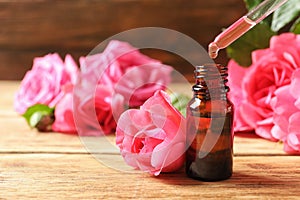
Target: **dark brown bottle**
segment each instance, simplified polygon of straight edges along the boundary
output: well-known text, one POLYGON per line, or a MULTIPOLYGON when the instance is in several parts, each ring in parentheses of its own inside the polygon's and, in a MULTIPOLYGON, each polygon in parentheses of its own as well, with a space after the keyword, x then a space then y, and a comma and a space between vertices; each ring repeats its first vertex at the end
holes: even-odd
POLYGON ((187 146, 188 144, 186 163, 186 172, 189 177, 205 181, 217 181, 230 178, 232 174, 233 156, 233 131, 232 127, 233 119, 233 105, 227 98, 227 93, 230 89, 226 86, 227 78, 227 68, 220 65, 208 64, 201 66, 197 66, 195 70, 195 75, 196 83, 193 87, 194 96, 187 106, 187 146))

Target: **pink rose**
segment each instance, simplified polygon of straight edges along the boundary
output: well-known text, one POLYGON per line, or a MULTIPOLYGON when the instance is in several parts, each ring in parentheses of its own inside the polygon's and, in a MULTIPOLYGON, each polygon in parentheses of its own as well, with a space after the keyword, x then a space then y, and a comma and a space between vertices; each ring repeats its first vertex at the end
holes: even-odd
POLYGON ((54 114, 55 116, 55 120, 52 126, 52 130, 57 132, 68 133, 77 133, 73 115, 73 85, 70 84, 68 85, 63 86, 63 90, 64 94, 63 96, 58 102, 55 107, 55 110, 54 114))
POLYGON ((119 148, 124 159, 127 164, 133 167, 157 176, 162 172, 172 172, 181 168, 184 162, 185 142, 185 118, 170 104, 170 100, 166 93, 160 90, 158 91, 141 106, 140 110, 134 109, 126 110, 121 116, 118 122, 116 134, 116 143, 119 148))
POLYGON ((79 135, 84 136, 98 136, 108 134, 114 132, 116 127, 116 121, 119 115, 123 112, 124 108, 123 104, 124 98, 120 95, 114 95, 113 89, 108 87, 104 85, 97 85, 95 93, 89 94, 88 88, 78 96, 75 96, 75 119, 79 135))
POLYGON ((39 57, 34 59, 33 66, 31 70, 27 72, 24 78, 21 83, 20 88, 17 93, 15 97, 14 106, 16 111, 21 114, 25 113, 28 107, 32 106, 36 104, 44 104, 50 107, 54 107, 59 100, 62 96, 62 86, 69 83, 75 84, 77 76, 78 68, 76 64, 70 55, 65 56, 65 61, 64 63, 57 53, 54 54, 49 54, 43 57, 39 57))
POLYGON ((86 79, 87 81, 99 84, 102 84, 115 89, 119 93, 124 96, 126 102, 132 107, 140 106, 144 101, 154 94, 154 92, 160 89, 165 89, 166 85, 170 82, 172 67, 161 64, 160 61, 152 59, 142 54, 135 48, 131 46, 127 43, 113 40, 107 46, 103 53, 80 58, 82 74, 82 79, 86 79))
POLYGON ((244 76, 240 82, 236 83, 229 76, 229 86, 233 88, 241 86, 242 94, 240 94, 241 90, 236 91, 232 89, 230 93, 230 97, 234 97, 232 101, 237 103, 235 111, 235 131, 249 130, 254 129, 258 135, 264 138, 272 140, 278 140, 272 136, 271 131, 274 124, 273 121, 273 110, 270 103, 272 98, 275 96, 275 91, 281 87, 290 84, 293 71, 300 67, 300 36, 291 33, 281 34, 282 35, 272 37, 270 43, 270 48, 262 50, 257 50, 253 52, 252 65, 248 68, 244 70, 240 70, 238 65, 233 62, 229 62, 229 74, 233 74, 232 77, 244 76))
POLYGON ((290 85, 283 86, 275 91, 275 96, 272 100, 271 104, 273 108, 274 112, 274 125, 272 129, 271 134, 276 138, 284 142, 284 151, 291 153, 300 153, 300 92, 299 88, 300 84, 300 69, 298 69, 293 73, 292 80, 290 85))
POLYGON ((125 102, 131 107, 137 107, 141 105, 158 90, 165 90, 166 86, 171 82, 171 77, 172 67, 158 63, 156 64, 151 64, 145 65, 138 67, 133 67, 126 72, 120 79, 115 88, 116 92, 120 94, 125 97, 125 102))
POLYGON ((160 63, 160 61, 152 59, 140 53, 137 49, 133 47, 128 43, 115 40, 111 40, 108 45, 103 52, 85 57, 81 57, 80 60, 81 69, 83 74, 90 74, 87 76, 93 79, 93 81, 98 81, 98 84, 102 84, 110 86, 114 86, 126 72, 130 68, 139 66, 147 64, 155 64, 160 63))

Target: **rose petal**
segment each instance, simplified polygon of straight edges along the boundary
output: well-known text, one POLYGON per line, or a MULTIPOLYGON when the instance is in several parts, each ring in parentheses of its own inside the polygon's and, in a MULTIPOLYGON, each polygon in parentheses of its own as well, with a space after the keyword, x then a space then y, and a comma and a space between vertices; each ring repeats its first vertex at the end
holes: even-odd
POLYGON ((255 111, 257 108, 253 105, 245 101, 239 107, 241 118, 242 116, 243 122, 244 122, 250 127, 255 129, 256 127, 256 122, 262 120, 262 117, 256 112, 255 111))
POLYGON ((175 171, 182 167, 182 162, 175 162, 179 159, 181 159, 184 154, 185 150, 185 142, 183 142, 172 144, 172 142, 167 140, 165 140, 165 141, 158 145, 156 147, 153 151, 151 159, 151 165, 156 169, 158 170, 154 171, 154 175, 158 176, 160 172, 164 172, 175 171), (163 168, 168 167, 167 170, 163 168))
POLYGON ((237 107, 235 108, 234 117, 234 132, 245 131, 250 131, 254 130, 254 128, 248 125, 245 121, 243 116, 240 112, 239 107, 237 107))
POLYGON ((77 132, 74 120, 73 113, 73 85, 68 85, 64 87, 64 95, 60 101, 56 105, 54 114, 55 116, 55 120, 52 126, 53 131, 65 133, 75 133, 77 132))
POLYGON ((298 134, 300 134, 300 110, 297 110, 299 111, 294 113, 290 116, 289 120, 289 124, 288 129, 289 133, 298 134))
POLYGON ((282 141, 285 141, 286 139, 287 132, 286 132, 282 130, 281 129, 278 125, 274 125, 271 130, 272 137, 282 141))
POLYGON ((295 70, 293 74, 292 79, 290 90, 291 95, 296 99, 300 99, 300 69, 296 69, 298 70, 295 70))
POLYGON ((124 96, 125 100, 129 106, 134 107, 140 106, 142 104, 157 91, 160 90, 165 89, 170 82, 170 75, 172 68, 168 66, 157 63, 152 64, 148 64, 141 66, 131 68, 127 70, 125 74, 121 77, 119 81, 115 87, 116 92, 124 96))
POLYGON ((274 125, 273 122, 273 118, 271 117, 268 118, 257 122, 257 128, 255 130, 256 134, 263 138, 274 141, 277 141, 277 139, 273 137, 272 133, 271 131, 274 125))
POLYGON ((280 88, 276 90, 275 95, 276 95, 275 98, 273 108, 274 114, 274 123, 279 126, 282 131, 287 132, 289 132, 287 130, 289 122, 288 121, 289 117, 296 111, 298 110, 294 105, 294 103, 295 99, 291 96, 289 87, 288 85, 286 86, 280 87, 280 88))
MULTIPOLYGON (((230 60, 228 64, 228 84, 231 89, 232 89, 231 92, 236 93, 240 93, 241 91, 242 84, 243 78, 249 69, 244 67, 239 66, 234 60, 230 60)), ((239 96, 241 96, 240 94, 239 96)))

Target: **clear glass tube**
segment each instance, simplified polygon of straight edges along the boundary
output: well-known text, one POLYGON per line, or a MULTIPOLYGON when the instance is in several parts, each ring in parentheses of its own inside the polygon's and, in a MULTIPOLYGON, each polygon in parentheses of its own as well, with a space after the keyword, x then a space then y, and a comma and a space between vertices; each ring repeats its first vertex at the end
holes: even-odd
POLYGON ((255 23, 259 23, 261 21, 276 10, 277 9, 286 2, 289 0, 266 0, 264 1, 252 10, 247 14, 246 15, 247 18, 255 22, 255 23))
POLYGON ((289 0, 265 0, 260 4, 248 13, 242 17, 234 23, 224 31, 217 36, 213 42, 209 44, 208 50, 209 56, 213 59, 217 57, 218 53, 219 50, 225 48, 240 37, 258 23, 260 22, 277 9, 289 0))

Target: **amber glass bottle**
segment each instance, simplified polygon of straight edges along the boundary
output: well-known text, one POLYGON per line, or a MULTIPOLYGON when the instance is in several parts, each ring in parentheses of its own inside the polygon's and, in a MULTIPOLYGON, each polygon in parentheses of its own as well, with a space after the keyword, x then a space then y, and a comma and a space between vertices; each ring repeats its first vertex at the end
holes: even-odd
POLYGON ((187 151, 186 172, 189 177, 205 181, 215 181, 227 179, 232 176, 233 154, 233 131, 232 127, 233 117, 233 105, 227 98, 227 93, 230 89, 226 86, 227 78, 227 68, 223 66, 214 64, 209 64, 201 66, 197 66, 195 70, 195 75, 196 83, 193 87, 194 96, 187 106, 187 143, 188 147, 187 151))

